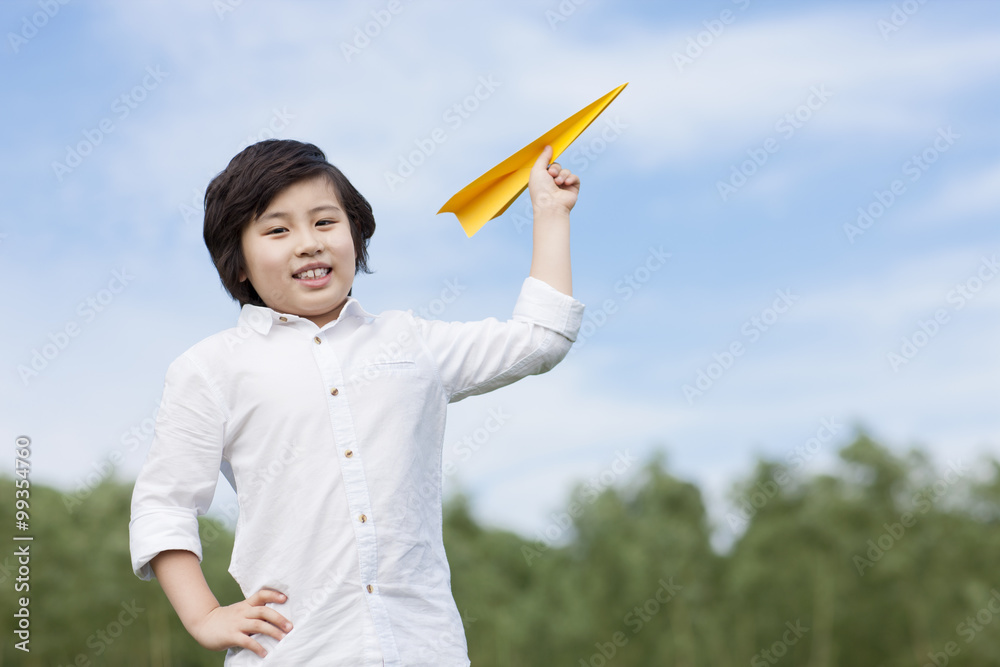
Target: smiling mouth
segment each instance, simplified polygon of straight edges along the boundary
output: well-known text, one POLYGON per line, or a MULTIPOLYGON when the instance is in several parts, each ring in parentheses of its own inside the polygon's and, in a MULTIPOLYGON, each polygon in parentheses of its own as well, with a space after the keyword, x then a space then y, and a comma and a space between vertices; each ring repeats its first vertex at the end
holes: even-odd
POLYGON ((307 280, 316 279, 324 277, 330 273, 330 268, 319 268, 315 269, 312 269, 292 275, 294 279, 303 280, 307 280))

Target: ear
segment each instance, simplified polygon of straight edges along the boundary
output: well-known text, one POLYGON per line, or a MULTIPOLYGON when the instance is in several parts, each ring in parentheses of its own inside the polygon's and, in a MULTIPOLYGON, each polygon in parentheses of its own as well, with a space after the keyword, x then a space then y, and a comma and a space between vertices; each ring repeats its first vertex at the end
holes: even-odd
POLYGON ((244 282, 247 278, 245 271, 241 268, 238 273, 238 282, 244 282))

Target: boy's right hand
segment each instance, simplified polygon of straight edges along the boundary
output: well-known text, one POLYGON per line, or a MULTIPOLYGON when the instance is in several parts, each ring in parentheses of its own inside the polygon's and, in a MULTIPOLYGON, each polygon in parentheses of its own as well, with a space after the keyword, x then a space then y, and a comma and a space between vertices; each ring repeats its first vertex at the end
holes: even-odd
POLYGON ((250 635, 262 633, 280 640, 292 629, 292 624, 283 616, 275 610, 264 605, 270 602, 283 604, 287 599, 286 595, 271 589, 261 589, 245 600, 228 606, 217 606, 189 628, 190 633, 199 644, 205 648, 218 651, 238 646, 252 651, 262 658, 266 656, 266 650, 250 635))

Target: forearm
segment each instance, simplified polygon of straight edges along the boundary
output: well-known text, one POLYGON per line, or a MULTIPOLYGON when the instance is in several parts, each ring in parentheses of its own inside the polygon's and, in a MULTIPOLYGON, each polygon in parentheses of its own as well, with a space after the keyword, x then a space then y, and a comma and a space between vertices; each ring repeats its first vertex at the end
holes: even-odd
POLYGON ((168 550, 157 555, 150 564, 163 589, 186 629, 199 644, 211 650, 223 650, 237 646, 251 650, 262 658, 266 656, 266 650, 252 635, 262 633, 280 641, 293 626, 286 617, 266 605, 270 603, 285 603, 288 597, 274 589, 261 589, 245 600, 222 608, 206 583, 196 554, 185 550, 168 550))
POLYGON ((160 553, 150 561, 151 568, 174 609, 188 632, 193 634, 192 629, 197 622, 203 619, 214 609, 220 606, 205 579, 197 556, 189 550, 168 550, 160 553))
POLYGON ((562 293, 572 296, 572 285, 570 255, 570 211, 534 208, 533 213, 533 249, 530 276, 543 281, 562 293))

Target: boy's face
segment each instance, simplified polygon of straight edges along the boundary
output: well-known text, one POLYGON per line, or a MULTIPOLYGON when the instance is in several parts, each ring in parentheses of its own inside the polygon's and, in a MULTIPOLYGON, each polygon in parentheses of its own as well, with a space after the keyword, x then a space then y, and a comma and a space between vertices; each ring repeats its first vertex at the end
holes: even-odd
POLYGON ((353 283, 356 257, 349 220, 335 189, 324 174, 293 184, 280 192, 261 215, 244 228, 242 235, 242 247, 247 269, 239 273, 239 281, 248 280, 266 305, 276 311, 304 317, 321 327, 338 318, 353 283))

